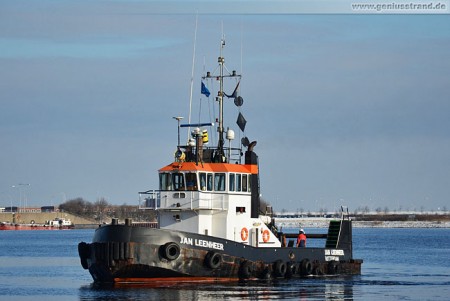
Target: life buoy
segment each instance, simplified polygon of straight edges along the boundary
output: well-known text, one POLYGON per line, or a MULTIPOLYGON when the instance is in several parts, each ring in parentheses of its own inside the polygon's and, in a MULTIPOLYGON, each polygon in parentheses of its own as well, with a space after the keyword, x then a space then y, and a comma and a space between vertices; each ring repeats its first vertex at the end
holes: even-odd
POLYGON ((163 257, 170 261, 174 260, 178 258, 180 254, 180 248, 178 244, 174 242, 170 242, 161 246, 161 253, 162 257, 163 257))
POLYGON ((241 231, 241 237, 242 241, 247 241, 249 233, 248 234, 248 229, 245 227, 243 227, 241 231))
POLYGON ((209 251, 205 257, 205 265, 210 268, 212 269, 216 269, 219 268, 222 262, 222 258, 221 254, 217 253, 213 251, 209 251))
POLYGON ((266 243, 269 241, 270 237, 269 229, 268 231, 267 229, 263 231, 262 236, 263 242, 266 243))

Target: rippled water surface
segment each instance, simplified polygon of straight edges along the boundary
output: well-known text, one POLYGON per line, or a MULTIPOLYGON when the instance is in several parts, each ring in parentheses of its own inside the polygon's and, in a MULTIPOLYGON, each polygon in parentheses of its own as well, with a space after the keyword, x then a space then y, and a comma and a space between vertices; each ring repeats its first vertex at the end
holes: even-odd
MULTIPOLYGON (((371 229, 354 229, 354 257, 364 259, 362 276, 317 278, 273 281, 253 281, 242 283, 214 284, 191 283, 153 287, 146 286, 98 287, 92 284, 92 279, 87 271, 82 269, 78 258, 77 249, 78 242, 91 240, 94 230, 42 231, 0 231, 0 300, 151 300, 272 300, 276 299, 293 300, 450 300, 450 229, 371 229)), ((310 233, 324 233, 326 229, 306 229, 310 233)), ((310 239, 308 245, 314 244, 310 239)))

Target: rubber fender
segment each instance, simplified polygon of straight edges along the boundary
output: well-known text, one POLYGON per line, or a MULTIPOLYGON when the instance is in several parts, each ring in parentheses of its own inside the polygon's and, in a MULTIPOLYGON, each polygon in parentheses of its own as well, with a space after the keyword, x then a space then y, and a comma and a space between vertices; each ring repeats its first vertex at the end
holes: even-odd
POLYGON ((275 276, 278 277, 284 277, 286 273, 287 267, 287 266, 285 262, 281 260, 277 260, 274 264, 273 267, 275 276))
POLYGON ((81 264, 84 269, 88 269, 88 264, 87 259, 90 255, 90 245, 84 242, 82 242, 78 244, 78 251, 80 259, 81 264))
POLYGON ((271 271, 270 266, 266 266, 261 274, 259 278, 264 279, 271 279, 271 271))
POLYGON ((106 243, 101 243, 102 249, 104 253, 103 254, 104 261, 108 263, 109 265, 110 253, 110 243, 108 242, 104 242, 106 243))
POLYGON ((124 252, 125 244, 124 242, 120 242, 119 245, 119 258, 120 260, 124 260, 125 259, 124 252))
POLYGON ((116 242, 112 243, 112 250, 113 256, 112 256, 114 260, 119 260, 120 258, 120 244, 119 242, 116 242))
POLYGON ((311 274, 313 269, 311 261, 308 259, 303 259, 300 264, 300 271, 301 275, 309 275, 311 274))
POLYGON ((286 272, 284 277, 287 279, 293 278, 291 277, 293 276, 292 269, 292 264, 291 262, 287 262, 286 265, 286 272))
POLYGON ((325 274, 323 266, 319 264, 320 265, 317 265, 314 269, 314 275, 319 276, 323 275, 325 274))
POLYGON ((205 264, 208 268, 215 269, 219 268, 222 262, 222 255, 219 253, 213 251, 209 251, 205 257, 205 264))
POLYGON ((300 268, 300 264, 297 262, 293 262, 288 264, 288 268, 287 273, 290 272, 291 277, 292 276, 300 274, 301 270, 300 268))
POLYGON ((180 254, 180 248, 178 244, 174 242, 169 242, 161 246, 161 256, 170 261, 174 260, 178 258, 180 254))
POLYGON ((242 262, 239 268, 239 272, 238 272, 240 280, 241 279, 246 279, 250 278, 253 273, 253 268, 251 262, 250 262, 246 260, 242 262))
POLYGON ((333 275, 340 274, 341 267, 339 262, 335 261, 330 261, 328 264, 328 274, 333 275))

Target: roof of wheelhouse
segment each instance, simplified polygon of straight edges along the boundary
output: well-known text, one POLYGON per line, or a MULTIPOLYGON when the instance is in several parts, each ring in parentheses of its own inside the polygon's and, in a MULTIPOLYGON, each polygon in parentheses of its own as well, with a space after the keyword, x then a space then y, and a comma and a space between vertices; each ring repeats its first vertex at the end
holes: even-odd
POLYGON ((242 164, 220 163, 200 163, 196 164, 195 162, 174 162, 160 169, 159 172, 180 171, 189 171, 196 172, 194 171, 213 172, 230 172, 243 173, 258 174, 258 166, 254 164, 242 164))

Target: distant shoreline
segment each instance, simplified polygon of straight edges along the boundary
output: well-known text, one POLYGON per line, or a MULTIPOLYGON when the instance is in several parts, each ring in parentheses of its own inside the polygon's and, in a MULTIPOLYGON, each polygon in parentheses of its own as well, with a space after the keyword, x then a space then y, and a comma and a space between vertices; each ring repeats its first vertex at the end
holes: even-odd
MULTIPOLYGON (((450 228, 450 221, 353 221, 353 228, 450 228)), ((301 227, 304 228, 328 228, 329 221, 335 219, 331 218, 276 218, 275 220, 278 227, 297 228, 301 227)))

